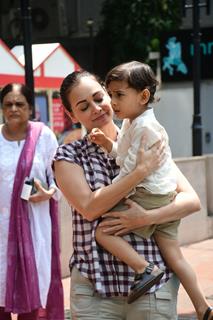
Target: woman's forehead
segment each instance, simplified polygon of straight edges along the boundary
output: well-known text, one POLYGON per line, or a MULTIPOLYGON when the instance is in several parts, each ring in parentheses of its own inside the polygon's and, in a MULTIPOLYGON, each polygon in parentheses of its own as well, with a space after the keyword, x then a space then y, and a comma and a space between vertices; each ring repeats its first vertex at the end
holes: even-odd
POLYGON ((103 91, 103 88, 98 81, 91 77, 82 77, 79 81, 79 83, 71 90, 70 94, 70 98, 84 99, 85 99, 89 96, 93 96, 95 92, 102 91, 103 91))
POLYGON ((84 87, 85 89, 98 88, 102 88, 101 84, 93 77, 91 76, 84 76, 86 77, 82 77, 79 81, 79 83, 80 84, 76 85, 76 88, 80 87, 84 87))
POLYGON ((14 99, 17 100, 17 99, 20 100, 26 100, 25 96, 20 92, 21 91, 17 89, 13 89, 13 90, 9 92, 5 95, 4 100, 14 99))

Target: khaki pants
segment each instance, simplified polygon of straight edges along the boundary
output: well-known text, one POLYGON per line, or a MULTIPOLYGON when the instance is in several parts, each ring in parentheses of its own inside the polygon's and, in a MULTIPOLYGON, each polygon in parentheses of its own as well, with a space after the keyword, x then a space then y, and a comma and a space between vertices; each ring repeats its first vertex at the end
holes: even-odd
POLYGON ((179 286, 179 282, 175 275, 155 293, 144 295, 139 298, 132 304, 127 304, 127 297, 120 297, 104 298, 94 292, 94 289, 92 284, 87 278, 83 277, 79 271, 75 268, 73 268, 71 276, 71 319, 74 320, 155 320, 177 320, 177 313, 176 309, 177 303, 177 295, 179 286))
MULTIPOLYGON (((175 191, 164 195, 160 194, 153 194, 141 187, 137 187, 135 193, 128 198, 134 201, 145 209, 149 210, 162 207, 167 205, 173 201, 177 193, 175 191)), ((154 233, 170 239, 177 240, 178 234, 178 227, 180 223, 180 220, 177 220, 163 224, 146 226, 142 228, 131 231, 139 236, 147 239, 151 237, 154 233)), ((124 204, 125 200, 121 200, 118 204, 108 211, 118 211, 127 210, 127 206, 124 204)))

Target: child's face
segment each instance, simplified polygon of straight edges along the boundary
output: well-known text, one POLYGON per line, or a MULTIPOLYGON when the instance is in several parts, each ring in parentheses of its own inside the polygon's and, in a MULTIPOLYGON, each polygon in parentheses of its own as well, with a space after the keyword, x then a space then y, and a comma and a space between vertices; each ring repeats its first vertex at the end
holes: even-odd
POLYGON ((127 118, 131 121, 141 114, 146 110, 146 103, 148 102, 143 100, 143 91, 140 92, 128 86, 128 83, 124 81, 111 81, 108 86, 107 89, 109 94, 111 98, 111 104, 116 116, 120 119, 124 119, 127 118))

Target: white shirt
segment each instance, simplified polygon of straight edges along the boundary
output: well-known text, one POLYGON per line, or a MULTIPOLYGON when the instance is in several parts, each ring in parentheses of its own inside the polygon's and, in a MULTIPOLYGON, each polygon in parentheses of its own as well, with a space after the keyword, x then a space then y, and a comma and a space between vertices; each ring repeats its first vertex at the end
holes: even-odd
MULTIPOLYGON (((8 141, 3 136, 0 127, 0 213, 0 305, 1 307, 5 306, 6 280, 7 256, 7 251, 8 233, 10 214, 11 199, 14 179, 18 160, 24 144, 25 140, 20 141, 20 145, 15 141, 8 141)), ((49 211, 49 201, 44 201, 36 203, 29 202, 29 211, 30 225, 36 261, 37 272, 39 280, 40 297, 43 308, 45 307, 50 283, 51 269, 51 221, 49 211)), ((42 131, 37 143, 30 178, 34 177, 46 183, 46 175, 48 178, 49 184, 55 186, 51 166, 52 159, 58 145, 54 134, 46 125, 42 130, 42 131)))
POLYGON ((176 177, 170 149, 168 136, 164 128, 157 120, 152 109, 147 109, 145 112, 132 121, 132 123, 127 119, 124 120, 119 134, 117 143, 114 143, 110 154, 115 157, 117 154, 116 162, 120 167, 120 171, 117 177, 113 181, 113 183, 119 180, 133 170, 136 166, 137 153, 141 143, 142 136, 145 134, 147 143, 145 148, 149 149, 154 143, 163 138, 166 143, 166 160, 162 166, 141 182, 138 186, 144 188, 154 194, 166 194, 176 189, 176 177))

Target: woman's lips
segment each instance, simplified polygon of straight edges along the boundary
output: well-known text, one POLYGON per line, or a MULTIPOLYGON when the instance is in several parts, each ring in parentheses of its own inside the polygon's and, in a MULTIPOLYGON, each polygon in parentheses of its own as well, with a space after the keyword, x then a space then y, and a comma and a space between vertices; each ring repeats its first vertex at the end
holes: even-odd
POLYGON ((106 114, 105 112, 104 114, 102 114, 98 116, 94 119, 92 120, 94 121, 102 119, 106 114))

